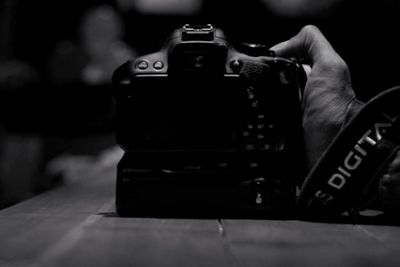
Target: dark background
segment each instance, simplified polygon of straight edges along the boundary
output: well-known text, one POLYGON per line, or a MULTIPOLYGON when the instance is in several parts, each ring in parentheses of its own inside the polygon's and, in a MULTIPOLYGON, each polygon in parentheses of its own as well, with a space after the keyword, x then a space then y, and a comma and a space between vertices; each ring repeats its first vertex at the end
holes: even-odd
MULTIPOLYGON (((162 42, 174 28, 178 27, 187 22, 199 22, 212 23, 224 29, 235 43, 246 41, 259 41, 271 45, 291 37, 304 25, 311 23, 317 25, 332 43, 335 48, 349 64, 355 89, 362 98, 369 98, 378 91, 400 83, 400 78, 398 74, 398 64, 400 57, 400 48, 398 18, 400 14, 400 2, 393 0, 342 1, 338 0, 330 7, 317 11, 313 14, 279 15, 257 0, 244 1, 234 0, 204 0, 202 9, 197 13, 188 15, 170 14, 143 14, 134 10, 119 10, 123 17, 126 29, 125 37, 127 42, 137 50, 139 54, 151 52, 159 49, 162 42)), ((62 1, 40 0, 34 1, 20 0, 10 2, 17 2, 17 9, 11 23, 11 48, 1 50, 2 58, 13 56, 28 62, 40 71, 44 71, 48 57, 57 42, 66 39, 77 39, 80 19, 88 8, 101 4, 110 4, 118 8, 116 1, 94 0, 77 2, 73 1, 62 1)))
POLYGON ((91 60, 89 53, 82 48, 81 22, 88 10, 103 5, 108 5, 115 9, 121 19, 122 31, 121 41, 137 55, 149 53, 159 50, 168 35, 176 28, 186 23, 211 23, 223 29, 234 45, 244 42, 257 42, 271 46, 292 37, 305 25, 312 24, 318 26, 349 66, 355 92, 361 100, 366 101, 384 89, 400 84, 400 47, 399 32, 400 2, 396 0, 365 1, 321 0, 274 1, 270 0, 198 0, 199 6, 190 12, 178 9, 185 0, 158 0, 158 3, 172 2, 178 8, 167 12, 145 11, 132 5, 135 1, 143 3, 147 0, 93 0, 88 1, 52 0, 0 0, 0 207, 9 205, 53 186, 58 181, 57 172, 48 174, 48 163, 62 154, 80 154, 95 153, 106 147, 115 145, 113 134, 112 92, 109 78, 99 79, 92 85, 82 80, 82 72, 91 60), (63 44, 69 44, 70 51, 65 54, 60 53, 63 44), (273 8, 272 3, 283 3, 281 9, 273 8), (289 3, 299 3, 296 8, 290 9, 289 3))

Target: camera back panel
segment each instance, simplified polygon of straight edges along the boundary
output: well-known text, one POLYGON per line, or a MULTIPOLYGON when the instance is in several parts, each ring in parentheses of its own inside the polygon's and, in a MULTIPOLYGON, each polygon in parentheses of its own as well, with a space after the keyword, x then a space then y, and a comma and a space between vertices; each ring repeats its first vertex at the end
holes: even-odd
POLYGON ((113 81, 116 91, 116 141, 126 152, 118 166, 116 203, 117 211, 120 215, 183 216, 191 213, 195 216, 219 216, 292 214, 296 197, 296 184, 304 174, 300 97, 298 78, 299 69, 297 64, 287 59, 246 55, 237 52, 229 46, 220 33, 211 27, 194 29, 201 32, 200 37, 195 34, 188 37, 178 31, 163 50, 128 62, 115 71, 113 81), (193 35, 200 40, 192 40, 193 35))

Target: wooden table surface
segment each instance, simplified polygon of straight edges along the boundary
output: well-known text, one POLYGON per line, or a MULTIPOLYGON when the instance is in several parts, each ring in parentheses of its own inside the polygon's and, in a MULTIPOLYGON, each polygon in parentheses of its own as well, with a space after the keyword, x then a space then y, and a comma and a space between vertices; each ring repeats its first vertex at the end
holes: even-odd
POLYGON ((0 266, 168 266, 355 266, 400 266, 400 227, 368 224, 357 225, 346 223, 341 224, 309 222, 296 220, 198 219, 119 218, 114 212, 115 167, 94 168, 81 173, 76 170, 64 185, 6 209, 0 211, 0 266))

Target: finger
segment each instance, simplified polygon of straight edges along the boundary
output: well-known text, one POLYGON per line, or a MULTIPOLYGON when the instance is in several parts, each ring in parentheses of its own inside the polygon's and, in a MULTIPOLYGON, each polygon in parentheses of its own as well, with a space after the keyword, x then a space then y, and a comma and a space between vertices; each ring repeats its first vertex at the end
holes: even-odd
POLYGON ((306 64, 302 64, 302 65, 307 77, 309 76, 311 72, 311 68, 310 65, 306 64))
POLYGON ((270 48, 270 50, 274 51, 277 56, 284 57, 294 57, 298 59, 299 60, 303 61, 305 53, 304 54, 302 43, 301 45, 299 34, 294 37, 286 41, 280 43, 270 48))
POLYGON ((400 171, 400 150, 399 150, 396 155, 396 156, 393 161, 389 164, 388 168, 388 172, 392 174, 397 173, 399 173, 400 171))
POLYGON ((388 177, 387 175, 386 180, 382 179, 379 189, 380 196, 382 207, 384 211, 390 214, 397 213, 397 215, 400 210, 400 174, 399 174, 388 177))
POLYGON ((314 62, 317 62, 321 60, 339 57, 329 42, 316 26, 308 25, 303 27, 299 33, 292 38, 284 42, 280 43, 276 45, 271 48, 276 54, 277 56, 288 57, 295 57, 300 60, 312 66, 314 62))
POLYGON ((289 47, 290 47, 288 43, 289 43, 290 40, 288 40, 277 44, 270 48, 270 50, 274 51, 277 56, 281 56, 285 57, 287 56, 291 56, 292 53, 288 52, 289 47))
MULTIPOLYGON (((400 181, 396 180, 396 177, 395 177, 388 173, 387 173, 383 175, 380 180, 380 186, 384 186, 389 188, 393 186, 400 181)), ((398 177, 397 178, 398 180, 398 177)))

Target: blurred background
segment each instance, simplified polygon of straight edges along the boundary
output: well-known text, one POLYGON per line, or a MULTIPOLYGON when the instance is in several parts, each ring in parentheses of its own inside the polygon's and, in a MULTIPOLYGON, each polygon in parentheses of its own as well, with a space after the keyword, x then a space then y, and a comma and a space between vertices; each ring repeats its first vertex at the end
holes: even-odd
POLYGON ((234 45, 244 42, 265 43, 268 47, 291 37, 307 24, 313 24, 318 26, 349 65, 355 90, 360 99, 365 101, 384 89, 400 84, 400 48, 398 19, 400 15, 400 2, 396 0, 372 0, 360 1, 326 0, 120 0, 57 1, 44 0, 0 0, 0 208, 8 206, 67 181, 67 170, 92 167, 95 162, 108 156, 116 161, 120 152, 116 150, 113 135, 113 109, 111 103, 111 87, 110 80, 113 70, 128 59, 159 50, 167 36, 176 28, 186 23, 211 23, 224 30, 234 45))

